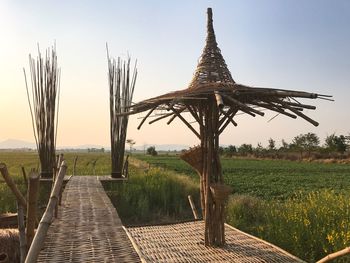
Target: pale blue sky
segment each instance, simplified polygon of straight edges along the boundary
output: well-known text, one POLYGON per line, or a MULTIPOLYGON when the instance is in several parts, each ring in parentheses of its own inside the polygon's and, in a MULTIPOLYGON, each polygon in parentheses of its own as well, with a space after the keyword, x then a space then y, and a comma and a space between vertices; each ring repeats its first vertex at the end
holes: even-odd
MULTIPOLYGON (((284 138, 290 141, 295 135, 312 131, 323 137, 334 132, 346 134, 350 132, 348 117, 350 88, 350 1, 295 1, 289 0, 252 1, 100 1, 19 1, 1 0, 0 5, 1 40, 0 45, 0 116, 2 123, 0 130, 0 141, 11 138, 33 141, 28 106, 26 100, 22 66, 28 67, 28 53, 36 54, 36 43, 40 44, 42 50, 56 42, 59 64, 62 70, 60 122, 58 140, 58 145, 99 144, 109 146, 109 137, 107 69, 105 43, 108 42, 111 55, 126 57, 127 53, 138 60, 139 75, 134 98, 138 101, 174 90, 186 88, 191 78, 204 45, 206 29, 206 7, 212 7, 217 40, 235 81, 249 85, 301 90, 334 95, 336 102, 308 101, 318 106, 317 110, 306 112, 321 124, 316 128, 301 119, 294 120, 281 116, 267 123, 274 114, 268 112, 264 118, 242 115, 237 118, 238 127, 227 129, 221 137, 221 144, 266 143, 270 136, 278 141, 284 138)), ((131 117, 128 137, 135 139, 138 145, 174 143, 192 145, 199 142, 178 120, 170 126, 160 122, 152 125, 145 125, 140 131, 136 129, 140 116, 131 117)))

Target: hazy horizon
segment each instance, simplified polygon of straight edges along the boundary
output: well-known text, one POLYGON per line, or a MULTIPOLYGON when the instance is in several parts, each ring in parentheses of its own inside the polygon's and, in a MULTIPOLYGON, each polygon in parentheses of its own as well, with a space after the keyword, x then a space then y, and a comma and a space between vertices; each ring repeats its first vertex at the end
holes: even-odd
MULTIPOLYGON (((89 144, 109 146, 109 102, 105 43, 108 42, 110 53, 113 57, 129 55, 138 61, 138 75, 134 98, 135 102, 172 91, 186 88, 191 79, 204 46, 206 34, 206 7, 213 7, 214 28, 219 46, 233 77, 236 82, 254 86, 297 90, 334 95, 335 102, 308 100, 300 100, 318 107, 315 111, 307 110, 306 114, 321 124, 317 128, 300 118, 294 120, 282 115, 268 122, 276 114, 266 111, 266 117, 239 115, 235 119, 239 127, 230 127, 220 136, 221 144, 231 145, 266 143, 270 137, 279 142, 282 138, 290 142, 295 135, 314 131, 322 139, 331 133, 348 134, 350 130, 347 111, 349 102, 350 64, 350 2, 345 0, 333 1, 279 1, 275 0, 261 1, 178 1, 174 2, 156 1, 136 1, 132 2, 118 1, 4 1, 0 2, 0 22, 3 26, 0 47, 0 117, 2 121, 0 128, 0 142, 10 138, 28 141, 34 141, 23 76, 23 66, 28 70, 28 55, 37 56, 37 42, 43 52, 56 41, 58 64, 62 70, 59 124, 57 146, 71 146, 89 144)), ((170 126, 161 121, 151 125, 145 124, 140 131, 136 128, 143 114, 130 117, 127 137, 135 140, 137 145, 168 144, 198 145, 198 139, 177 119, 170 126)))

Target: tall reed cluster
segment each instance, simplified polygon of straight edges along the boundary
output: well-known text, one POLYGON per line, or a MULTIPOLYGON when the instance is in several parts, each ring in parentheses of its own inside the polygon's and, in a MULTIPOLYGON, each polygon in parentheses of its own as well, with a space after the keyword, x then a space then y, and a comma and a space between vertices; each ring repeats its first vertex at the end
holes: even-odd
POLYGON ((55 164, 55 153, 57 133, 59 103, 60 81, 60 70, 57 66, 57 56, 55 46, 50 49, 47 49, 43 58, 39 48, 38 49, 38 55, 36 59, 29 55, 29 62, 31 82, 31 88, 29 88, 25 69, 24 69, 25 82, 28 100, 31 116, 34 135, 38 152, 41 165, 41 176, 47 178, 52 177, 55 164))
POLYGON ((110 59, 107 46, 108 72, 110 103, 110 126, 111 148, 112 170, 112 177, 117 178, 122 176, 123 165, 127 130, 129 116, 127 114, 123 115, 123 113, 128 113, 132 102, 137 75, 136 62, 132 73, 130 67, 131 59, 129 58, 124 62, 119 56, 118 59, 111 58, 110 59))

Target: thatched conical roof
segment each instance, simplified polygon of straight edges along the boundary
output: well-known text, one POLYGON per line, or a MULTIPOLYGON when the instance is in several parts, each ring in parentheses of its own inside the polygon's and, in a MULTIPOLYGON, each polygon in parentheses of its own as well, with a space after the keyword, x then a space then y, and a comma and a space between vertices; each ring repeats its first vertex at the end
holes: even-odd
MULTIPOLYGON (((213 27, 212 10, 208 8, 207 36, 206 43, 196 70, 188 88, 159 96, 139 102, 130 106, 129 112, 123 114, 134 114, 149 110, 141 122, 138 128, 140 128, 148 117, 156 110, 166 110, 170 112, 157 116, 149 124, 170 116, 169 125, 175 117, 179 117, 198 137, 198 134, 185 120, 180 114, 184 112, 190 112, 197 122, 198 122, 195 112, 199 101, 215 99, 220 105, 220 116, 223 124, 226 118, 236 125, 232 119, 239 110, 252 116, 259 115, 264 116, 263 110, 270 110, 289 117, 294 118, 301 117, 316 126, 319 124, 301 112, 305 109, 316 109, 315 106, 303 104, 295 99, 300 98, 315 99, 317 98, 329 100, 331 96, 301 91, 266 88, 252 87, 235 83, 222 55, 217 43, 213 27)), ((224 124, 222 130, 226 128, 224 124)))
POLYGON ((234 84, 235 83, 228 68, 219 48, 217 43, 213 26, 212 9, 208 8, 207 12, 208 16, 207 23, 207 34, 206 43, 196 70, 193 78, 189 86, 190 89, 200 88, 203 84, 216 83, 234 84))

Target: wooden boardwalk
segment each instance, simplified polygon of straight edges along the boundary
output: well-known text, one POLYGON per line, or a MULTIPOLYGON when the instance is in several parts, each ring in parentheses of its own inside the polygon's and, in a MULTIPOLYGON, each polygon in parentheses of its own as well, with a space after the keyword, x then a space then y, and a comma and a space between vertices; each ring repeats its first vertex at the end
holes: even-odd
POLYGON ((54 220, 48 232, 44 247, 39 256, 38 262, 141 262, 124 230, 120 219, 114 207, 105 192, 99 180, 96 176, 75 176, 67 183, 62 199, 62 205, 59 210, 58 218, 54 220))

